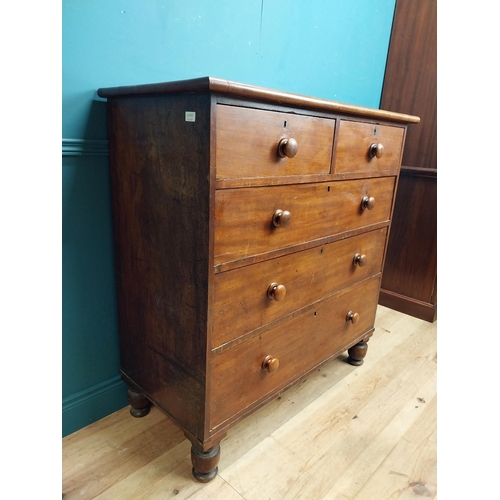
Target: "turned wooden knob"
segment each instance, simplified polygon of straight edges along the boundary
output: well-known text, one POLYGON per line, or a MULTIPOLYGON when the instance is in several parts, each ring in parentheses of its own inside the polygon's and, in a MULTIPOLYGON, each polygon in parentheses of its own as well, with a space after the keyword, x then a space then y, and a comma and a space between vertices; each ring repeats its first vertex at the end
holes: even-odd
POLYGON ((371 143, 369 150, 369 154, 370 158, 380 158, 383 156, 384 148, 382 144, 380 143, 377 144, 373 143, 372 145, 371 143))
POLYGON ((366 255, 362 255, 358 253, 356 253, 353 259, 353 262, 354 266, 358 266, 361 267, 365 266, 366 262, 366 255))
POLYGON ((291 213, 288 211, 279 209, 274 212, 272 221, 274 226, 279 227, 281 227, 285 228, 289 226, 291 222, 291 213))
POLYGON ((286 289, 284 285, 282 285, 275 283, 271 283, 268 288, 267 294, 269 298, 273 300, 280 301, 285 297, 286 293, 286 289))
POLYGON ((352 311, 349 311, 347 314, 346 318, 346 322, 350 322, 353 324, 354 324, 358 323, 360 318, 359 314, 352 311))
POLYGON ((374 208, 375 204, 375 198, 366 196, 365 195, 362 199, 361 203, 361 207, 363 210, 366 209, 371 210, 374 208))
POLYGON ((283 138, 279 141, 278 148, 278 152, 279 156, 283 158, 286 157, 291 158, 295 157, 298 151, 298 145, 297 141, 293 138, 283 138))
POLYGON ((279 367, 279 361, 277 358, 273 358, 273 357, 269 355, 267 356, 266 356, 262 364, 262 368, 270 373, 273 373, 277 371, 279 367))

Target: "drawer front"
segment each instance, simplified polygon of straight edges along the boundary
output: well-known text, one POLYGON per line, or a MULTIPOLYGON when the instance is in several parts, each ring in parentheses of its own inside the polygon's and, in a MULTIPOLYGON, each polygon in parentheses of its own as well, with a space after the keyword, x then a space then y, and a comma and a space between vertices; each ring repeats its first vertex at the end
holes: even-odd
POLYGON ((216 120, 216 179, 220 180, 330 173, 335 123, 335 120, 301 115, 223 105, 218 105, 216 120), (291 157, 286 156, 282 157, 279 153, 279 144, 282 139, 289 141, 282 148, 282 154, 295 155, 291 157), (295 145, 291 139, 296 140, 295 145))
POLYGON ((403 144, 404 128, 389 126, 340 120, 333 170, 335 174, 352 174, 397 173, 400 166, 403 144))
POLYGON ((387 228, 383 228, 339 241, 218 274, 214 278, 214 297, 212 347, 214 348, 254 330, 298 309, 302 308, 353 284, 375 275, 381 271, 382 262, 387 232, 387 228))
POLYGON ((373 327, 375 316, 380 279, 374 278, 341 292, 337 295, 318 303, 316 307, 264 333, 238 345, 213 357, 211 375, 210 430, 214 430, 223 423, 270 397, 313 368, 358 338, 373 327), (274 373, 270 373, 262 367, 267 355, 279 360, 279 367, 274 373), (359 312, 359 321, 355 324, 345 321, 348 311, 359 312))
POLYGON ((215 196, 214 264, 216 265, 261 254, 350 230, 389 220, 390 216, 395 177, 380 178, 294 185, 217 190, 215 196), (277 210, 290 213, 289 225, 285 227, 275 224, 277 210), (362 201, 364 197, 373 199, 374 204, 372 209, 362 208, 362 201))

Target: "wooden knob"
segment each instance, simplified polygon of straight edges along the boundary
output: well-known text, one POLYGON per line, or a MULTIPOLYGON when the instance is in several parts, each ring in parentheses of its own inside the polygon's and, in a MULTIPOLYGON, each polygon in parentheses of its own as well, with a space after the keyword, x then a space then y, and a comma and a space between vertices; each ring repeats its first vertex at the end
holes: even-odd
POLYGON ((354 256, 353 261, 354 266, 358 266, 361 267, 365 266, 366 262, 366 255, 362 255, 358 253, 357 252, 354 256))
POLYGON ((277 358, 273 358, 273 357, 269 355, 267 356, 266 356, 262 364, 262 368, 270 373, 273 373, 277 371, 279 367, 279 361, 277 358))
POLYGON ((274 212, 272 220, 274 226, 279 227, 281 227, 285 228, 289 226, 291 222, 291 213, 288 211, 279 209, 274 212))
POLYGON ((271 283, 268 288, 267 294, 269 298, 273 300, 280 301, 285 298, 286 292, 286 286, 275 283, 271 283))
POLYGON ((373 143, 372 145, 371 143, 369 150, 369 154, 370 158, 380 158, 383 156, 384 148, 382 144, 380 143, 377 144, 373 143))
POLYGON ((286 157, 291 158, 295 157, 298 151, 298 145, 297 141, 293 138, 283 138, 279 141, 278 148, 278 153, 280 157, 286 157))
POLYGON ((358 313, 354 313, 353 311, 349 311, 347 314, 346 318, 346 322, 350 322, 353 324, 355 324, 359 322, 360 317, 358 313))
POLYGON ((361 207, 363 210, 366 209, 371 210, 374 208, 375 204, 375 198, 366 196, 365 195, 362 199, 361 203, 361 207))

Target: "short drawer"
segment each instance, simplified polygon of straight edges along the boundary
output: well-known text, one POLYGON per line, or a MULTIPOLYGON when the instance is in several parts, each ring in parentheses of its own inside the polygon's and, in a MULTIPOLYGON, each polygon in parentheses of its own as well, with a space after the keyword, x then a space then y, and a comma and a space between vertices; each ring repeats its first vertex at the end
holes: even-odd
POLYGON ((225 422, 253 408, 290 384, 328 358, 341 352, 346 346, 355 341, 366 332, 370 331, 374 323, 380 279, 374 278, 345 290, 334 296, 319 303, 312 309, 264 333, 238 345, 213 357, 211 371, 210 429, 213 430, 225 422), (262 364, 268 356, 279 362, 279 366, 275 372, 269 373, 262 364), (347 321, 347 315, 351 311, 360 315, 357 324, 347 321))
POLYGON ((382 228, 338 241, 218 274, 214 278, 214 302, 212 320, 212 347, 215 348, 334 293, 353 284, 380 273, 388 228, 382 228))
POLYGON ((335 120, 323 118, 218 104, 216 114, 216 180, 222 180, 317 174, 330 174, 335 124, 335 120))
POLYGON ((356 174, 397 173, 399 169, 401 160, 404 134, 404 127, 399 127, 341 120, 339 126, 336 148, 335 147, 333 173, 338 174, 356 174))
POLYGON ((389 220, 391 211, 393 191, 395 183, 394 177, 293 185, 289 186, 275 186, 217 190, 215 196, 214 266, 240 259, 267 253, 274 250, 322 238, 327 236, 389 220))

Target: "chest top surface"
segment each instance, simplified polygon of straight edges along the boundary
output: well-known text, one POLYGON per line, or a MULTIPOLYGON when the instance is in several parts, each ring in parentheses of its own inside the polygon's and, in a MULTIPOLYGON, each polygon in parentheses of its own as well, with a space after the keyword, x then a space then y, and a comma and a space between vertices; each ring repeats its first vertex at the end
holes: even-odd
POLYGON ((139 95, 170 94, 182 93, 203 92, 209 91, 231 97, 238 97, 295 106, 304 108, 343 113, 356 116, 363 116, 368 118, 393 120, 404 123, 418 123, 421 119, 416 116, 343 103, 256 86, 208 76, 199 78, 158 83, 101 88, 96 93, 102 98, 112 98, 139 95))

